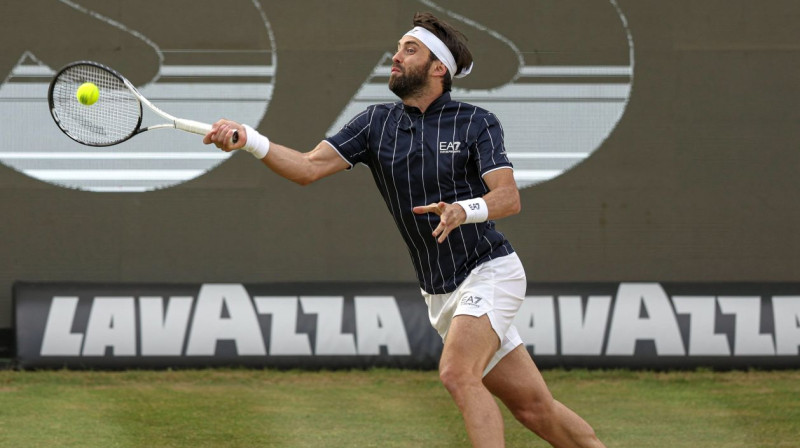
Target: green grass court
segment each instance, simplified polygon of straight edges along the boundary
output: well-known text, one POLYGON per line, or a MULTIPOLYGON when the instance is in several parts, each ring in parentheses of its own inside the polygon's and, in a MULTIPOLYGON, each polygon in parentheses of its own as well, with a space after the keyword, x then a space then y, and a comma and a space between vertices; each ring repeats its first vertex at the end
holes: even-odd
MULTIPOLYGON (((0 447, 463 447, 468 445, 459 413, 433 371, 370 370, 313 372, 236 369, 96 372, 0 370, 0 447)), ((546 370, 544 374, 554 395, 589 421, 609 447, 704 447, 800 447, 800 371, 677 372, 546 370)), ((529 433, 506 412, 507 447, 544 447, 548 445, 529 433)))

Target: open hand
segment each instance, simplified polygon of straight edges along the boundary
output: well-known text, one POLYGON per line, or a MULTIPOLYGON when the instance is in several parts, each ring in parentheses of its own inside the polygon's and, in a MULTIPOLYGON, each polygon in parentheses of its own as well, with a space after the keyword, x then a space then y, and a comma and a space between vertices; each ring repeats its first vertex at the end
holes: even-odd
POLYGON ((466 212, 459 204, 448 204, 444 202, 439 202, 430 204, 426 206, 418 206, 413 208, 413 212, 416 214, 434 213, 440 216, 440 222, 432 234, 437 239, 438 243, 443 243, 451 231, 465 222, 466 218, 466 212))

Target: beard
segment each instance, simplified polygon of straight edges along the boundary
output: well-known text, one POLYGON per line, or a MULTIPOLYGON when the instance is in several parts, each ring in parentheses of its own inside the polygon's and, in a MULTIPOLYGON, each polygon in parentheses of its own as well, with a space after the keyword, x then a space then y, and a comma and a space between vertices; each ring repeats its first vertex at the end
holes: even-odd
POLYGON ((429 60, 425 66, 414 69, 409 69, 398 74, 391 75, 389 81, 389 89, 401 99, 413 97, 422 92, 426 85, 427 81, 427 74, 431 66, 433 61, 429 60))

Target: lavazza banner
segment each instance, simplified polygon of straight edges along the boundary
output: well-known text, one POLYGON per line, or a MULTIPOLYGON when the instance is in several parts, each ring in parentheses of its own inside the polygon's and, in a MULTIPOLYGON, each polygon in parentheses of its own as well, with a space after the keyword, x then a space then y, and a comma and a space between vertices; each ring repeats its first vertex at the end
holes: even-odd
MULTIPOLYGON (((140 368, 238 366, 304 368, 342 368, 379 366, 427 369, 436 368, 443 343, 428 322, 426 305, 414 284, 344 283, 155 285, 143 284, 55 284, 17 283, 14 288, 17 364, 23 368, 54 367, 87 368, 140 368)), ((596 367, 685 368, 704 366, 719 368, 800 368, 800 283, 784 284, 729 283, 713 284, 655 283, 611 283, 531 284, 515 323, 527 347, 540 367, 596 367)))

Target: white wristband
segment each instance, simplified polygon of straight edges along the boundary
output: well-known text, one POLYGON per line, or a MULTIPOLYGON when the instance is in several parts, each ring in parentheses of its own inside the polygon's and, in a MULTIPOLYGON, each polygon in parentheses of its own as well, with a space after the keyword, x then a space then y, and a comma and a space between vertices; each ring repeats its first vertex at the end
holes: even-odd
POLYGON ((488 208, 484 200, 480 197, 461 201, 454 202, 459 205, 466 211, 466 219, 464 224, 484 222, 488 220, 488 208))
POLYGON ((248 125, 243 125, 246 132, 246 144, 242 149, 250 153, 259 160, 264 158, 270 150, 270 143, 269 139, 248 125))

